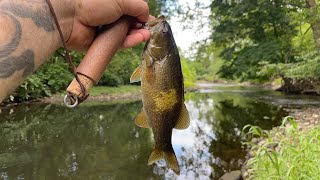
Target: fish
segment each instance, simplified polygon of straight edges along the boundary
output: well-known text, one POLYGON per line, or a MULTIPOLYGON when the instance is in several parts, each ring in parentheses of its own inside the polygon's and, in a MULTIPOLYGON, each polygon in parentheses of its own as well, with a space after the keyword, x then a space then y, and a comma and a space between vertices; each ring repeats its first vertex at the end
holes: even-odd
POLYGON ((153 20, 149 21, 147 26, 151 33, 150 39, 146 44, 143 52, 141 65, 137 67, 131 76, 130 81, 131 83, 141 81, 142 98, 143 106, 141 110, 135 118, 135 124, 140 127, 145 128, 151 128, 153 133, 154 141, 154 146, 148 160, 148 166, 162 159, 166 161, 167 166, 179 175, 180 171, 179 165, 172 144, 172 134, 173 128, 178 129, 185 129, 189 127, 190 123, 190 119, 189 114, 184 102, 184 90, 183 77, 180 59, 179 52, 174 39, 171 28, 163 15, 153 20))

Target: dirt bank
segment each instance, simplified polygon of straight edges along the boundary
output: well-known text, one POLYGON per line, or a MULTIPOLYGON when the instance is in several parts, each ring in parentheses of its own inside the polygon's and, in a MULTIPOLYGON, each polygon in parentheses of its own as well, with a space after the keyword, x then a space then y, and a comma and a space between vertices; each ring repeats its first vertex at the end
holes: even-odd
MULTIPOLYGON (((140 92, 128 92, 130 93, 125 93, 107 94, 103 94, 91 96, 90 95, 86 101, 87 102, 101 102, 105 101, 122 100, 128 100, 137 99, 141 99, 142 95, 142 93, 140 92)), ((38 101, 45 103, 59 103, 63 102, 63 95, 62 95, 57 94, 50 97, 44 98, 38 101)))
POLYGON ((302 130, 308 130, 308 129, 317 125, 320 125, 320 107, 310 107, 306 108, 293 110, 290 110, 289 115, 293 116, 296 120, 299 128, 302 130))

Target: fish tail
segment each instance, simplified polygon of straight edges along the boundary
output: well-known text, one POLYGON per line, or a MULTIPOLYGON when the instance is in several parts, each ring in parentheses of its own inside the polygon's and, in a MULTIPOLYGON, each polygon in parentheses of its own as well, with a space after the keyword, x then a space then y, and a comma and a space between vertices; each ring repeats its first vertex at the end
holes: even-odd
POLYGON ((178 162, 175 154, 173 150, 173 148, 171 152, 165 152, 165 158, 164 158, 169 168, 173 170, 177 175, 180 175, 180 170, 178 162))
POLYGON ((149 155, 148 165, 150 165, 162 159, 165 159, 166 162, 168 167, 174 171, 177 175, 180 175, 180 170, 178 162, 174 151, 173 148, 169 151, 167 151, 165 152, 158 149, 153 149, 153 150, 150 156, 149 155))

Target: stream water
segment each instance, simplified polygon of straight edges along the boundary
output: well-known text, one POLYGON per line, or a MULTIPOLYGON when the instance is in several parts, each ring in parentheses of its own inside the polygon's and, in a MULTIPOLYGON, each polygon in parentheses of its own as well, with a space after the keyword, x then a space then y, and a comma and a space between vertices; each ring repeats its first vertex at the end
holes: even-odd
POLYGON ((7 179, 216 179, 223 175, 225 171, 240 169, 245 157, 245 150, 241 148, 241 130, 246 124, 258 125, 265 129, 269 129, 280 124, 281 118, 287 114, 282 108, 298 108, 320 104, 320 97, 304 96, 287 96, 277 92, 247 87, 202 84, 200 92, 191 92, 186 94, 186 103, 191 119, 191 126, 186 130, 173 130, 173 144, 181 169, 181 174, 178 178, 172 171, 167 169, 164 160, 152 166, 147 166, 147 161, 153 145, 152 133, 150 129, 142 129, 136 126, 133 121, 136 114, 140 111, 142 104, 140 100, 132 101, 97 103, 84 103, 75 109, 67 109, 61 104, 26 104, 13 107, 6 107, 0 108, 0 179, 7 179))

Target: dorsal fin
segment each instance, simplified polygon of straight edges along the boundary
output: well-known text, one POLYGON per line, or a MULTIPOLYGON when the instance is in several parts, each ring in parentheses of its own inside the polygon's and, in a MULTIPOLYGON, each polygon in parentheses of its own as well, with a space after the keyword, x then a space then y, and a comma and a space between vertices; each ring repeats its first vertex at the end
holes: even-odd
POLYGON ((185 104, 183 103, 182 107, 181 105, 181 110, 179 118, 174 128, 177 129, 185 129, 189 127, 190 123, 190 119, 188 111, 186 108, 185 104))
POLYGON ((130 79, 130 83, 139 82, 141 81, 141 65, 139 65, 135 70, 131 76, 130 79))
POLYGON ((144 113, 143 107, 142 109, 138 115, 136 116, 135 120, 135 124, 140 127, 145 128, 150 128, 150 126, 148 122, 148 119, 145 112, 144 113))

